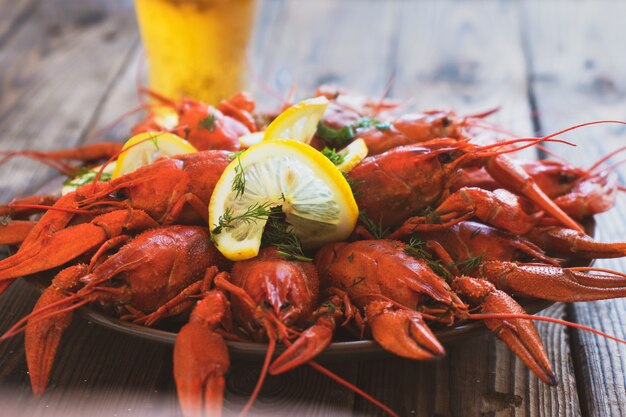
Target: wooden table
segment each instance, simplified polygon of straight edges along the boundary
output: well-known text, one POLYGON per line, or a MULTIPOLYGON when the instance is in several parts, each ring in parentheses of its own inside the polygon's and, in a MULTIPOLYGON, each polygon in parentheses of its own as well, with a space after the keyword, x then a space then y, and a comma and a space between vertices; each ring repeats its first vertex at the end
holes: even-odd
MULTIPOLYGON (((321 83, 333 83, 378 97, 390 82, 390 96, 411 100, 417 108, 453 108, 463 115, 501 106, 491 120, 521 135, 545 134, 578 122, 600 119, 626 119, 626 60, 624 56, 624 21, 626 4, 612 1, 397 1, 261 0, 251 57, 255 81, 251 86, 262 108, 274 108, 282 103, 262 89, 263 84, 285 96, 293 84, 302 97, 321 83)), ((136 104, 135 87, 142 52, 131 4, 125 1, 0 0, 0 149, 67 147, 103 138, 97 131, 136 104)), ((487 333, 449 347, 446 359, 430 364, 396 359, 361 361, 346 359, 330 368, 393 408, 402 416, 464 416, 625 415, 626 348, 611 341, 564 327, 539 323, 539 329, 561 384, 553 389, 542 384, 497 340, 487 333)), ((171 347, 125 336, 77 318, 63 340, 47 393, 39 400, 33 398, 29 387, 21 336, 0 344, 0 415, 115 416, 178 415, 172 372, 171 347)), ((253 410, 260 415, 383 415, 375 407, 307 367, 283 376, 269 378, 253 410)), ((624 339, 626 304, 618 300, 592 303, 556 304, 544 314, 587 324, 624 339)), ((587 165, 623 143, 626 131, 622 125, 600 125, 566 135, 579 147, 553 146, 556 151, 576 164, 587 165)), ((46 167, 22 158, 0 166, 0 202, 28 194, 56 174, 46 167)), ((37 292, 20 281, 0 297, 0 332, 28 312, 37 298, 37 292)), ((236 413, 255 383, 260 364, 236 362, 227 378, 226 409, 236 413)), ((604 241, 625 240, 626 223, 622 214, 625 200, 620 196, 617 209, 598 217, 599 234, 604 241)), ((123 141, 134 119, 130 117, 104 136, 123 141)), ((624 260, 600 261, 596 265, 626 271, 624 260)))

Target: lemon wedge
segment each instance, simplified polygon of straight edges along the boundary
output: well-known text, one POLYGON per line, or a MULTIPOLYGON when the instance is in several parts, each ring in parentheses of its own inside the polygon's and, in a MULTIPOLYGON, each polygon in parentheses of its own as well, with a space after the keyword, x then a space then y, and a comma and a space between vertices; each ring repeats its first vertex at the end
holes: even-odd
POLYGON ((358 165, 368 154, 368 149, 366 144, 363 139, 357 139, 337 153, 343 157, 343 162, 335 166, 341 171, 344 172, 348 172, 358 165))
POLYGON ((265 132, 254 132, 239 137, 239 142, 242 149, 246 149, 259 143, 264 139, 265 132))
POLYGON ((281 138, 289 138, 304 143, 309 144, 317 129, 317 125, 322 118, 325 111, 329 103, 325 97, 321 96, 302 101, 288 108, 275 118, 266 129, 264 137, 265 140, 281 138))
POLYGON ((140 167, 150 164, 160 157, 191 153, 197 152, 197 149, 187 141, 171 133, 165 132, 146 132, 135 135, 126 142, 118 159, 113 175, 114 179, 133 171, 140 167))
MULTIPOLYGON (((93 182, 99 172, 102 168, 102 165, 101 165, 80 173, 80 174, 75 177, 68 180, 64 183, 61 190, 61 194, 64 195, 74 191, 79 187, 93 182)), ((116 167, 116 161, 113 161, 105 167, 100 177, 100 182, 106 182, 112 179, 112 175, 116 167)))
POLYGON ((346 239, 355 227, 358 215, 358 209, 349 185, 339 170, 322 154, 308 145, 290 139, 273 139, 264 141, 237 155, 225 170, 214 189, 209 206, 209 222, 215 244, 224 256, 232 260, 242 260, 252 258, 258 254, 261 243, 262 234, 272 208, 280 206, 286 218, 288 232, 293 232, 299 239, 303 248, 316 248, 326 243, 346 239))

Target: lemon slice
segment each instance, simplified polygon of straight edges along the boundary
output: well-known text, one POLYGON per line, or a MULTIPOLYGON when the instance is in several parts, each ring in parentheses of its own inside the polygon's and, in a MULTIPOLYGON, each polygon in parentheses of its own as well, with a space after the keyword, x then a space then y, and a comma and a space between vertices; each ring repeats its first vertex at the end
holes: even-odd
POLYGON ((366 144, 363 139, 357 139, 337 153, 343 157, 343 162, 336 166, 339 170, 344 172, 348 172, 358 165, 368 154, 368 149, 366 144))
POLYGON ((264 139, 265 132, 254 132, 239 137, 239 141, 240 145, 243 149, 246 149, 259 143, 264 139))
MULTIPOLYGON (((61 190, 61 194, 64 195, 74 191, 79 187, 93 182, 98 173, 102 169, 102 165, 100 165, 84 172, 77 176, 65 182, 64 183, 61 190)), ((116 161, 113 161, 106 166, 100 178, 100 182, 106 182, 112 179, 112 175, 116 167, 116 161)))
POLYGON ((113 174, 113 179, 133 171, 138 168, 149 164, 161 157, 197 152, 197 149, 187 141, 171 133, 163 132, 146 132, 135 135, 126 142, 123 147, 113 174))
POLYGON ((325 97, 317 97, 302 101, 290 107, 284 111, 273 120, 267 128, 264 135, 265 140, 281 138, 288 138, 308 144, 311 140, 317 130, 317 126, 323 115, 329 103, 325 97))
POLYGON ((348 183, 334 164, 312 147, 297 141, 285 139, 265 140, 238 155, 224 171, 215 188, 209 204, 209 222, 215 244, 224 256, 232 260, 240 260, 252 258, 258 254, 265 225, 271 208, 280 206, 288 224, 287 230, 296 234, 304 248, 314 248, 330 242, 343 240, 349 236, 357 221, 358 209, 348 183))

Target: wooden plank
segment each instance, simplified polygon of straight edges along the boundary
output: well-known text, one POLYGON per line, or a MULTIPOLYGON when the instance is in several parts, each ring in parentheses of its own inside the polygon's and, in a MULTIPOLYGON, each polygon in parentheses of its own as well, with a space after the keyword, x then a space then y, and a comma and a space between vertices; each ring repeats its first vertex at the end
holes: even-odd
POLYGON ((8 42, 19 30, 24 23, 33 13, 35 9, 42 2, 39 0, 2 0, 0 3, 0 10, 2 10, 2 14, 0 16, 0 48, 8 42))
MULTIPOLYGON (((251 87, 257 97, 267 97, 268 93, 263 91, 263 82, 271 89, 285 97, 293 86, 297 87, 297 97, 309 96, 320 84, 331 84, 375 96, 382 95, 386 82, 391 76, 390 68, 379 63, 390 61, 393 51, 395 24, 393 11, 398 4, 383 2, 361 2, 356 9, 354 2, 337 2, 329 0, 311 2, 290 1, 284 2, 263 2, 261 8, 272 3, 281 4, 280 10, 272 12, 274 23, 265 36, 257 38, 252 50, 252 61, 256 68, 251 87)), ((283 103, 275 99, 261 98, 261 106, 275 108, 283 103)))
MULTIPOLYGON (((132 16, 86 7, 87 3, 81 3, 80 11, 61 13, 54 2, 46 2, 45 6, 39 7, 24 27, 0 52, 0 125, 2 129, 2 149, 48 149, 74 145, 78 143, 92 116, 86 109, 95 109, 104 94, 126 60, 131 49, 139 40, 132 16)), ((0 176, 13 178, 10 183, 4 182, 0 188, 0 201, 5 201, 19 194, 27 194, 35 185, 43 182, 54 173, 38 164, 19 158, 0 166, 0 176)))
MULTIPOLYGON (((532 135, 533 128, 527 90, 526 64, 516 5, 506 2, 480 2, 480 7, 463 7, 456 1, 403 3, 397 17, 399 24, 397 51, 394 67, 395 75, 392 96, 414 100, 415 108, 453 108, 460 114, 471 114, 501 105, 501 110, 489 119, 520 135, 532 135)), ((404 361, 390 361, 374 366, 363 364, 359 369, 359 384, 369 387, 370 392, 395 405, 400 415, 492 415, 499 416, 522 415, 526 416, 576 414, 578 402, 570 363, 560 358, 570 355, 565 332, 550 326, 538 326, 561 383, 558 388, 549 388, 538 382, 502 343, 487 335, 448 347, 448 357, 437 365, 412 365, 404 361)), ((381 415, 359 400, 356 408, 373 415, 381 415)), ((550 310, 549 314, 564 317, 563 307, 550 310)))
MULTIPOLYGON (((626 88, 626 61, 623 57, 621 39, 622 18, 626 12, 626 5, 609 1, 586 2, 570 4, 550 1, 546 2, 533 2, 526 5, 524 25, 528 38, 534 92, 537 99, 538 113, 544 133, 551 132, 576 123, 601 119, 626 119, 626 100, 623 93, 626 88)), ((623 395, 626 384, 626 347, 583 332, 573 331, 572 341, 582 413, 589 416, 624 415, 626 411, 623 395)), ((576 165, 589 166, 597 159, 611 150, 623 145, 625 129, 621 126, 600 125, 564 135, 578 145, 575 149, 560 146, 552 148, 576 165)), ((570 318, 623 338, 624 334, 623 321, 626 304, 622 299, 595 303, 576 303, 569 308, 570 318)), ((626 200, 620 195, 615 209, 597 217, 599 235, 603 241, 623 241, 626 230, 626 219, 620 207, 624 207, 626 200)), ((619 259, 608 261, 598 261, 597 266, 626 272, 626 261, 619 259)), ((619 173, 622 180, 626 171, 620 168, 619 173)))

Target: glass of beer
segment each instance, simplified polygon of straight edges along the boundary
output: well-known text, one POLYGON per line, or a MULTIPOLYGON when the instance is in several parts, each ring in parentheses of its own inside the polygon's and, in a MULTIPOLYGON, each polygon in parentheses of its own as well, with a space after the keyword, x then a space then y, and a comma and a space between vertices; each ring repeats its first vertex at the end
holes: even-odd
POLYGON ((135 0, 136 11, 144 47, 147 56, 149 85, 156 92, 172 98, 190 97, 214 104, 238 91, 244 89, 247 78, 246 51, 253 28, 256 7, 255 0, 135 0))

